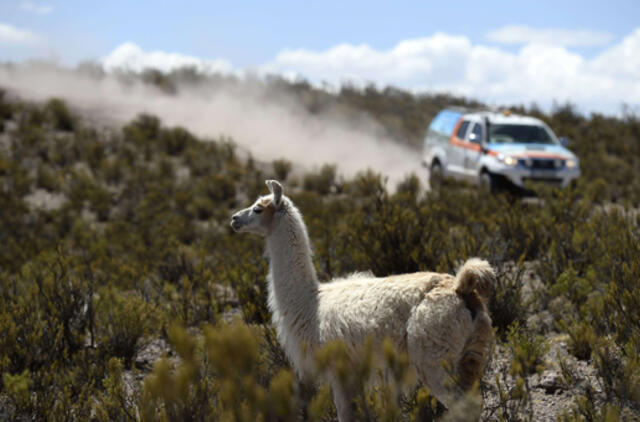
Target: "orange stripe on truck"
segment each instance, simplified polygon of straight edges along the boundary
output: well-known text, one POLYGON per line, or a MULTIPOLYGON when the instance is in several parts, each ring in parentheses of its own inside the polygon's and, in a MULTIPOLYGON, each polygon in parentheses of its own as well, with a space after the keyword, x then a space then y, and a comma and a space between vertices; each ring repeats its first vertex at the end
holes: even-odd
POLYGON ((477 151, 481 151, 481 146, 475 143, 466 141, 457 137, 457 133, 462 122, 464 118, 460 118, 456 124, 452 133, 449 140, 452 145, 463 148, 477 151))

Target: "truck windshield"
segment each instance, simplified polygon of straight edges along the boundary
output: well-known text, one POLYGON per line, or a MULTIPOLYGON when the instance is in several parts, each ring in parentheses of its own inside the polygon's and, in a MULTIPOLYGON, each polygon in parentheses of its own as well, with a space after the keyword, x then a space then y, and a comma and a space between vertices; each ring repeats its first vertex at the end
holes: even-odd
POLYGON ((490 124, 490 143, 525 143, 548 144, 554 144, 555 142, 545 128, 541 126, 529 125, 505 124, 490 124))

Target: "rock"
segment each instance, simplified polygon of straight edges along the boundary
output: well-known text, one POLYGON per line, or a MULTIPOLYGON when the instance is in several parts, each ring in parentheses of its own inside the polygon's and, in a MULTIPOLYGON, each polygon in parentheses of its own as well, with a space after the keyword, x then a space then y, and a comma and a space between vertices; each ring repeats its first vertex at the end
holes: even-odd
POLYGON ((55 192, 50 192, 44 189, 36 188, 35 190, 24 197, 25 202, 33 209, 38 209, 46 211, 52 211, 61 208, 67 201, 66 194, 55 192))
POLYGON ((219 284, 214 284, 210 287, 212 287, 213 293, 219 304, 234 307, 234 308, 239 306, 239 302, 237 294, 235 290, 231 287, 227 285, 219 284))
POLYGON ((8 395, 2 393, 0 396, 0 421, 16 420, 15 411, 16 413, 16 407, 8 395))
POLYGON ((136 367, 143 369, 150 370, 156 361, 162 357, 171 353, 171 347, 163 338, 158 338, 151 341, 137 353, 133 360, 136 367))
POLYGON ((242 313, 240 309, 238 308, 232 308, 222 313, 221 318, 224 322, 229 324, 233 322, 238 319, 242 319, 242 313))
POLYGON ((543 372, 540 378, 540 382, 536 386, 536 387, 544 389, 547 394, 555 394, 558 390, 562 390, 565 388, 563 378, 559 371, 553 370, 547 370, 543 372))
POLYGON ((549 311, 545 310, 538 313, 532 315, 527 318, 527 327, 537 333, 543 334, 549 332, 553 329, 554 325, 554 319, 552 314, 549 311))

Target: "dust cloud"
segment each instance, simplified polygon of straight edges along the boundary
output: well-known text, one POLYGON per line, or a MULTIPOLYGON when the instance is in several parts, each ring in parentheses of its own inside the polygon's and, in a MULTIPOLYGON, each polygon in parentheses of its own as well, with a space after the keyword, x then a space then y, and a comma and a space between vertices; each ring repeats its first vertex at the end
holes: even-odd
POLYGON ((363 113, 343 113, 339 110, 327 110, 318 114, 312 114, 293 96, 284 92, 274 92, 273 87, 266 91, 265 84, 238 79, 233 84, 209 83, 205 77, 201 82, 179 84, 173 93, 168 94, 151 85, 140 82, 139 78, 126 78, 112 74, 93 75, 87 72, 53 66, 19 65, 0 67, 0 86, 23 99, 41 101, 54 97, 64 98, 73 108, 90 118, 109 124, 123 124, 142 112, 157 115, 167 127, 179 125, 206 139, 224 135, 232 138, 240 148, 251 153, 256 159, 264 161, 284 158, 311 171, 326 163, 337 164, 340 175, 351 176, 360 171, 371 169, 388 177, 388 187, 392 188, 407 175, 413 172, 421 176, 420 153, 386 137, 384 128, 363 113))

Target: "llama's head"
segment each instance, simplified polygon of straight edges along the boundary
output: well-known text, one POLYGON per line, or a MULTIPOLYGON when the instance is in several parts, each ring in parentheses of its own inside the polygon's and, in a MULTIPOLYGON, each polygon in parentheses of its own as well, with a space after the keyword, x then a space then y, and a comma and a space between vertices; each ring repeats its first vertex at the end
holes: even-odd
POLYGON ((285 206, 286 199, 283 194, 283 187, 278 181, 272 180, 268 180, 265 182, 271 194, 260 197, 249 207, 239 211, 232 216, 231 223, 231 227, 237 232, 244 232, 255 233, 263 236, 267 236, 281 213, 280 212, 285 206))

